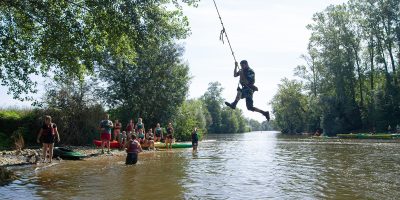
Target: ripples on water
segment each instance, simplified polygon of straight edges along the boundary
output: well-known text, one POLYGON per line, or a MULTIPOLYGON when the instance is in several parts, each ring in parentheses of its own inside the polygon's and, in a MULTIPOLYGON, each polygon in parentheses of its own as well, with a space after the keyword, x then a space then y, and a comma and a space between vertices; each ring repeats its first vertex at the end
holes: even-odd
POLYGON ((7 186, 0 187, 0 199, 264 199, 268 198, 285 199, 400 199, 400 144, 381 141, 350 141, 309 139, 282 137, 273 132, 252 132, 252 133, 229 135, 210 135, 200 144, 198 153, 192 154, 191 149, 183 149, 170 152, 148 152, 140 154, 139 161, 136 166, 124 166, 124 156, 117 156, 81 161, 67 161, 44 170, 35 171, 31 168, 16 169, 22 178, 7 186))

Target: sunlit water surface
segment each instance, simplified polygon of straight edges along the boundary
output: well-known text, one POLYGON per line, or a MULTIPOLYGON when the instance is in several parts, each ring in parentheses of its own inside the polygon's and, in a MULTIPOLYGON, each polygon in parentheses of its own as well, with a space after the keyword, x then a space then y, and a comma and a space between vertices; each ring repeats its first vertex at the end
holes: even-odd
POLYGON ((200 144, 198 153, 192 154, 191 149, 181 149, 170 151, 147 152, 140 154, 138 163, 133 166, 126 166, 124 162, 125 156, 111 156, 80 161, 64 161, 57 165, 43 169, 34 170, 36 166, 15 169, 21 178, 6 186, 0 187, 0 199, 188 199, 265 199, 269 198, 286 199, 400 199, 400 143, 381 141, 349 141, 284 137, 274 132, 253 132, 244 134, 231 134, 209 135, 200 144))

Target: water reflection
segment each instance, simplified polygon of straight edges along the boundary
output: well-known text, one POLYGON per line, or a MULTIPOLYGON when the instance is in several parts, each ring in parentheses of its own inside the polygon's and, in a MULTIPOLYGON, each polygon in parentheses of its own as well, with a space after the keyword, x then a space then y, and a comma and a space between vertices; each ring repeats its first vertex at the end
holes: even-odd
POLYGON ((307 139, 295 137, 284 137, 272 132, 254 132, 245 134, 230 135, 226 134, 210 135, 205 140, 201 142, 197 153, 192 153, 191 149, 182 149, 169 152, 149 152, 141 154, 137 165, 131 166, 124 166, 124 156, 117 156, 81 161, 72 161, 63 163, 48 169, 34 172, 30 169, 23 168, 16 170, 22 175, 22 179, 0 189, 1 199, 149 199, 264 199, 268 198, 285 199, 393 199, 400 197, 400 192, 397 188, 400 184, 400 148, 398 143, 355 141, 323 140, 307 139))

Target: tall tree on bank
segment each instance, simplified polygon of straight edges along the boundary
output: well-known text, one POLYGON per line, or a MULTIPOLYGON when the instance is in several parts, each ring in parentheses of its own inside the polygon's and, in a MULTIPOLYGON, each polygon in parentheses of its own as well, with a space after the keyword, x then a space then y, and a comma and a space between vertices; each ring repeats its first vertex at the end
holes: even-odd
MULTIPOLYGON (((183 49, 177 45, 170 44, 159 46, 148 46, 139 52, 136 64, 123 63, 121 67, 108 67, 99 69, 99 78, 106 83, 100 94, 106 104, 115 111, 120 119, 125 122, 132 118, 142 117, 148 125, 155 126, 157 122, 167 123, 176 112, 185 99, 188 91, 190 77, 189 76, 189 67, 181 61, 183 49)), ((114 61, 109 63, 114 66, 114 61)))
MULTIPOLYGON (((0 76, 1 84, 9 87, 8 92, 18 99, 30 99, 30 93, 36 93, 36 82, 31 79, 31 75, 40 75, 49 76, 66 75, 82 81, 85 75, 93 73, 95 66, 104 66, 108 61, 109 57, 130 64, 135 64, 138 52, 137 47, 138 41, 144 41, 178 39, 184 38, 188 32, 188 21, 183 15, 180 1, 174 0, 139 1, 131 0, 121 1, 85 0, 81 1, 73 0, 2 0, 0 4, 0 76), (172 30, 166 32, 165 29, 172 30)), ((195 5, 200 0, 182 0, 184 4, 195 5)))
POLYGON ((356 93, 357 83, 355 75, 356 67, 359 52, 355 52, 355 46, 359 45, 354 33, 351 29, 351 22, 348 10, 346 5, 330 6, 324 12, 316 13, 313 19, 315 22, 307 27, 313 32, 309 42, 314 45, 313 48, 318 49, 318 55, 321 59, 324 70, 319 73, 322 81, 322 91, 320 100, 323 106, 322 121, 322 125, 328 134, 333 134, 339 132, 344 132, 362 128, 359 106, 356 104, 356 93))
POLYGON ((203 96, 203 100, 211 116, 212 121, 208 128, 208 132, 213 133, 220 133, 222 116, 221 115, 222 111, 222 107, 224 100, 221 95, 223 90, 220 83, 218 82, 210 82, 207 90, 203 96))
POLYGON ((308 48, 308 55, 303 55, 307 65, 296 67, 296 75, 305 80, 304 89, 309 95, 308 102, 307 120, 308 127, 306 131, 313 132, 319 123, 328 135, 358 131, 386 131, 388 126, 394 127, 400 123, 400 89, 398 81, 399 75, 400 53, 399 31, 400 5, 398 0, 351 0, 347 3, 336 6, 330 6, 323 11, 315 14, 313 18, 313 23, 307 26, 312 33, 308 48))
POLYGON ((275 116, 275 123, 277 127, 284 133, 293 134, 300 133, 306 130, 306 124, 307 100, 306 95, 302 94, 302 85, 300 82, 293 80, 289 80, 286 78, 284 78, 279 85, 277 94, 275 94, 272 101, 271 101, 273 112, 275 116))

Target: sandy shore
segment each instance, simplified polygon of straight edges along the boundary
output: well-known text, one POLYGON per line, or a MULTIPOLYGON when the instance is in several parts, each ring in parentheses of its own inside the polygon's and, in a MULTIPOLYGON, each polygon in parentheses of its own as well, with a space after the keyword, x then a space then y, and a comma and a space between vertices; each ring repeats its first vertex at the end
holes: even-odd
MULTIPOLYGON (((42 150, 41 148, 28 148, 18 152, 16 150, 8 151, 1 151, 0 154, 0 167, 23 165, 35 164, 39 155, 40 159, 41 158, 42 150)), ((101 156, 100 152, 102 151, 98 148, 93 147, 89 146, 68 146, 65 148, 68 148, 75 151, 80 152, 80 153, 89 157, 101 156)), ((125 155, 125 152, 114 149, 114 150, 111 151, 112 155, 125 155)))

